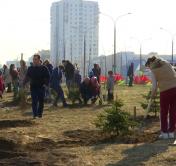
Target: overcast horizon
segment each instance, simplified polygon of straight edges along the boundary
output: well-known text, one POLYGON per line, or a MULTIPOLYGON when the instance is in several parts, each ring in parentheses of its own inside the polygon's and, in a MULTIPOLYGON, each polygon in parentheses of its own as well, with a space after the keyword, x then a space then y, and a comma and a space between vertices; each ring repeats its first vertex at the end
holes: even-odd
MULTIPOLYGON (((167 32, 159 29, 162 27, 171 33, 176 35, 176 22, 173 22, 176 12, 175 7, 176 2, 173 0, 154 0, 156 1, 148 0, 116 0, 118 1, 110 0, 98 0, 99 4, 100 12, 107 14, 113 17, 114 19, 123 14, 132 13, 132 14, 125 16, 117 21, 117 52, 126 51, 132 51, 139 55, 139 43, 137 40, 133 39, 134 37, 143 42, 142 47, 142 53, 147 54, 151 52, 156 52, 159 54, 164 54, 171 55, 171 35, 167 32), (153 38, 149 40, 145 40, 143 39, 153 38)), ((50 7, 54 0, 36 0, 38 1, 30 0, 2 0, 0 3, 0 17, 1 23, 0 36, 1 34, 0 43, 1 47, 0 52, 0 63, 3 63, 8 60, 13 60, 20 57, 20 53, 24 53, 25 60, 39 50, 44 49, 50 49, 50 7)), ((113 54, 113 24, 109 17, 100 14, 99 35, 99 54, 113 54)), ((176 54, 176 44, 174 44, 174 54, 176 54)))

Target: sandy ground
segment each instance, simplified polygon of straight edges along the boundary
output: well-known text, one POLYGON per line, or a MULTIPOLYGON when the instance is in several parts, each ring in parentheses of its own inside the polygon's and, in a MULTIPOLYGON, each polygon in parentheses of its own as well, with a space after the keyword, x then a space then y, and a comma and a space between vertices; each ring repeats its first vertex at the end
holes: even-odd
POLYGON ((123 87, 118 87, 117 89, 118 97, 123 99, 125 104, 124 109, 129 112, 133 113, 133 107, 137 106, 137 117, 143 122, 140 128, 135 131, 130 135, 122 137, 113 137, 103 134, 95 128, 94 121, 96 117, 107 105, 100 106, 96 105, 88 105, 87 107, 63 108, 60 105, 57 109, 48 105, 45 108, 43 119, 32 119, 31 108, 21 109, 17 107, 6 105, 5 100, 10 102, 11 96, 7 95, 3 101, 0 102, 0 166, 129 166, 144 165, 153 166, 151 165, 158 166, 176 165, 176 147, 172 145, 174 140, 159 140, 157 139, 159 132, 159 118, 150 117, 149 119, 144 121, 141 117, 143 111, 140 107, 139 101, 142 100, 141 94, 148 92, 148 87, 138 86, 133 88, 123 87))

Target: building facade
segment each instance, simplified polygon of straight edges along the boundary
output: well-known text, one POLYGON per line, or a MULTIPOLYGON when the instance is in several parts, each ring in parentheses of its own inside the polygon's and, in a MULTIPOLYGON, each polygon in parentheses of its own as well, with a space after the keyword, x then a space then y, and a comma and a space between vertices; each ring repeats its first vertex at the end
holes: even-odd
POLYGON ((94 58, 98 56, 98 48, 99 28, 98 24, 99 20, 99 12, 98 3, 93 1, 73 0, 61 0, 52 4, 50 14, 51 12, 51 61, 55 67, 57 65, 64 59, 69 60, 73 63, 77 63, 80 67, 80 69, 83 69, 84 62, 90 61, 94 58), (86 56, 85 61, 83 60, 86 56))

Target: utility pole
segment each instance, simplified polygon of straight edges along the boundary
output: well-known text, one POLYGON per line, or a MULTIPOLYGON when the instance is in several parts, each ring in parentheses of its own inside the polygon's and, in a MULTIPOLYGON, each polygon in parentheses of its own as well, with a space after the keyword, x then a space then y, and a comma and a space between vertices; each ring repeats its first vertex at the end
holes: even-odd
POLYGON ((72 59, 72 55, 73 57, 72 52, 72 39, 71 42, 71 64, 73 60, 72 59))
POLYGON ((116 72, 116 21, 114 24, 114 52, 113 65, 113 69, 115 75, 116 72))
POLYGON ((176 35, 176 34, 174 34, 168 30, 164 28, 161 27, 160 30, 164 30, 166 32, 170 34, 171 38, 171 63, 174 64, 174 39, 176 35))
POLYGON ((127 13, 119 16, 115 19, 111 16, 107 14, 100 12, 101 14, 106 16, 110 18, 112 20, 114 27, 114 54, 112 60, 113 58, 112 63, 112 69, 115 75, 117 69, 116 62, 116 24, 118 20, 122 17, 126 16, 130 14, 133 14, 131 13, 127 13))
POLYGON ((64 42, 63 45, 64 43, 64 48, 63 53, 64 51, 64 60, 66 60, 66 50, 65 46, 66 48, 65 44, 65 40, 64 42))
POLYGON ((84 33, 84 57, 83 64, 84 62, 83 71, 83 76, 85 79, 86 67, 86 38, 85 40, 86 36, 84 33))
POLYGON ((139 66, 140 64, 139 68, 140 72, 142 69, 142 46, 143 42, 147 40, 151 40, 151 38, 147 38, 142 40, 139 40, 139 39, 135 37, 131 37, 131 39, 135 39, 139 44, 139 48, 140 46, 139 51, 139 66))

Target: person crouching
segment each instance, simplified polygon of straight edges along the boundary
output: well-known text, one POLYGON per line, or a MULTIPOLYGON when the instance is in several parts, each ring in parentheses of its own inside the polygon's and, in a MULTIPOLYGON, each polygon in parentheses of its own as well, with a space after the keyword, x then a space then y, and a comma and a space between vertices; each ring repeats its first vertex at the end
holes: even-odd
POLYGON ((87 104, 88 100, 92 98, 92 91, 90 82, 90 78, 88 77, 84 79, 80 86, 80 89, 81 95, 83 99, 85 106, 87 104))

